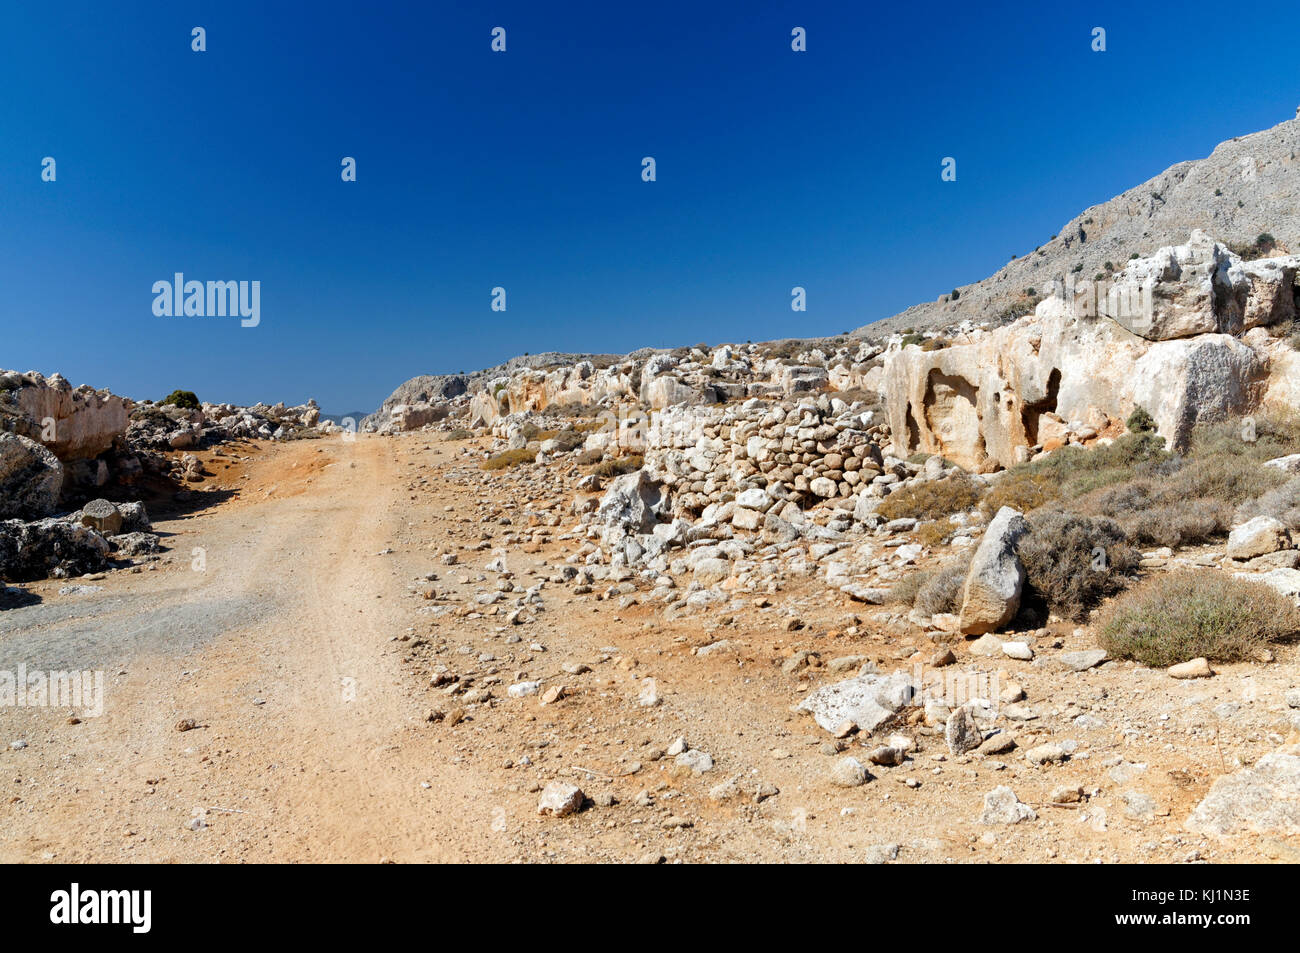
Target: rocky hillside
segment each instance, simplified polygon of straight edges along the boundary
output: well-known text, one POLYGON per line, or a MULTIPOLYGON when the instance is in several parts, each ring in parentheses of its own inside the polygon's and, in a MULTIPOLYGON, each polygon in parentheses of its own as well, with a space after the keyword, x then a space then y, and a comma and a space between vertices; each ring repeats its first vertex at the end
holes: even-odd
POLYGON ((1207 158, 1178 163, 1153 178, 1101 204, 1085 209, 1040 247, 1014 259, 988 279, 955 288, 960 296, 920 303, 895 316, 858 329, 853 335, 875 340, 895 332, 936 330, 964 320, 1002 323, 1031 311, 1046 283, 1072 275, 1089 279, 1121 269, 1133 256, 1148 256, 1161 247, 1183 243, 1193 229, 1202 229, 1247 258, 1261 257, 1248 249, 1263 234, 1270 234, 1282 251, 1300 251, 1300 117, 1256 133, 1222 142, 1207 158))
POLYGON ((523 369, 540 369, 573 364, 584 360, 603 365, 622 359, 617 355, 572 354, 556 352, 546 352, 541 354, 516 356, 494 367, 467 373, 416 376, 399 385, 377 410, 360 421, 360 429, 373 430, 391 417, 394 408, 405 405, 432 404, 450 400, 470 392, 476 387, 488 381, 523 369))

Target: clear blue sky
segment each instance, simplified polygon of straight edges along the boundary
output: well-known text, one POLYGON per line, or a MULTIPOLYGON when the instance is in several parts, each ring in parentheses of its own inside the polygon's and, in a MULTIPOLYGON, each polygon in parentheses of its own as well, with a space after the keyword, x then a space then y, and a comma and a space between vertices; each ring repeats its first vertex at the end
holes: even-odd
POLYGON ((8 2, 0 15, 0 367, 43 370, 143 399, 185 387, 210 400, 317 400, 328 410, 372 409, 406 377, 488 366, 519 352, 591 351, 839 333, 984 276, 1043 242, 1074 214, 1222 141, 1291 118, 1300 99, 1299 7, 1187 2, 1178 11, 1120 3, 923 4, 693 3, 377 3, 8 2), (261 326, 245 330, 234 318, 154 317, 152 284, 179 271, 197 279, 261 281, 261 326), (942 157, 958 158, 958 182, 940 182, 942 157), (358 182, 340 181, 341 157, 357 157, 358 182), (793 285, 807 288, 807 313, 789 310, 793 285), (790 51, 792 27, 807 28, 808 52, 790 51), (641 182, 641 158, 657 158, 658 182, 641 182), (507 288, 508 312, 490 311, 490 290, 507 288), (207 28, 207 52, 191 52, 191 27, 207 28), (1092 27, 1107 28, 1108 52, 1091 52, 1092 27), (507 28, 507 52, 490 51, 492 27, 507 28), (57 182, 41 182, 42 157, 57 159, 57 182))

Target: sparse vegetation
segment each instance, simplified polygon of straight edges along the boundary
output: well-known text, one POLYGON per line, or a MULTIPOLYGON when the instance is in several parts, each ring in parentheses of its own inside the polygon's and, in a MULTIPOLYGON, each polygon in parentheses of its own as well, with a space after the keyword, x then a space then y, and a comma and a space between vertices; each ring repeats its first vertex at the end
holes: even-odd
POLYGON ((1010 468, 985 495, 980 509, 990 516, 1005 504, 1025 512, 1055 500, 1070 501, 1100 488, 1123 482, 1152 472, 1154 467, 1174 456, 1163 449, 1163 438, 1150 433, 1124 435, 1108 445, 1089 448, 1067 446, 1039 459, 1010 468))
POLYGON ((1129 544, 1127 533, 1111 519, 1088 517, 1060 511, 1045 511, 1030 517, 1031 532, 1022 539, 1018 552, 1025 567, 1028 592, 1062 617, 1080 621, 1105 598, 1117 594, 1127 587, 1141 555, 1129 544))
POLYGON ((467 429, 462 428, 458 428, 448 433, 444 440, 451 441, 456 441, 469 439, 473 437, 473 432, 467 429))
POLYGON ((918 541, 928 547, 935 547, 941 545, 957 532, 958 526, 949 517, 925 522, 918 527, 916 534, 918 541))
POLYGON ((927 615, 956 612, 960 609, 961 591, 969 566, 971 555, 967 554, 949 559, 934 569, 913 571, 904 576, 890 591, 889 600, 894 603, 912 606, 927 615))
POLYGON ((643 456, 639 454, 632 454, 603 460, 592 468, 590 472, 606 479, 641 469, 644 463, 643 456))
POLYGON ((934 572, 926 576, 918 587, 913 603, 914 608, 929 616, 941 613, 954 613, 960 610, 962 588, 969 568, 970 557, 966 556, 952 559, 944 563, 934 572))
POLYGON ((1266 257, 1276 249, 1278 244, 1274 236, 1268 232, 1261 232, 1252 244, 1230 244, 1229 247, 1232 252, 1245 260, 1251 260, 1266 257))
POLYGON ((1115 657, 1135 659, 1145 665, 1163 667, 1201 657, 1214 661, 1229 662, 1253 659, 1267 644, 1293 638, 1300 627, 1300 617, 1291 601, 1263 583, 1240 579, 1214 570, 1193 570, 1157 576, 1120 595, 1107 610, 1099 634, 1099 644, 1115 657))
POLYGON ((960 472, 940 479, 912 483, 890 494, 881 501, 876 513, 888 520, 910 517, 932 520, 974 508, 979 503, 980 486, 966 474, 960 472))
POLYGON ((525 448, 504 451, 506 452, 490 457, 481 464, 481 468, 485 470, 495 470, 504 469, 527 463, 533 463, 536 457, 536 451, 525 448))

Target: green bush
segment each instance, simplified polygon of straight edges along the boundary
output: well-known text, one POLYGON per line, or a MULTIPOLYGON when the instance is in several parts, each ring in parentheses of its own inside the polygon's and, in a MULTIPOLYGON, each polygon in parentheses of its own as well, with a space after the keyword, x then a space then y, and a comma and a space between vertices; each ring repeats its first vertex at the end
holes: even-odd
POLYGON ((160 402, 164 405, 172 405, 184 409, 200 409, 201 405, 199 400, 193 391, 178 390, 174 391, 160 402))
POLYGON ((1252 659, 1266 644, 1293 638, 1300 627, 1300 617, 1291 601, 1265 584, 1238 578, 1213 570, 1191 570, 1154 577, 1119 596, 1109 608, 1099 631, 1099 644, 1114 657, 1134 659, 1148 666, 1163 667, 1201 657, 1214 661, 1228 662, 1252 659))
POLYGON ((1135 406, 1126 423, 1127 430, 1132 433, 1147 433, 1156 431, 1156 424, 1150 413, 1140 406, 1135 406))

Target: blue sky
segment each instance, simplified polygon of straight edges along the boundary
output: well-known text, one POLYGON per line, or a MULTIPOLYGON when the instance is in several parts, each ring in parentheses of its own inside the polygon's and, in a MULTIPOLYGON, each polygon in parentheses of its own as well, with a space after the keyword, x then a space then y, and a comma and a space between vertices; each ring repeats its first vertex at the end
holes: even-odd
POLYGON ((6 2, 0 11, 0 368, 39 369, 143 399, 190 388, 206 400, 319 402, 328 410, 372 409, 406 377, 486 367, 520 352, 599 351, 840 333, 985 276, 1044 241, 1076 213, 1222 141, 1293 117, 1300 95, 1296 9, 1187 2, 1177 17, 1124 4, 603 3, 334 4, 147 2, 6 2), (179 271, 196 280, 260 280, 261 325, 247 329, 231 318, 155 317, 151 285, 179 271), (790 288, 807 288, 808 311, 790 311, 790 288), (942 157, 958 159, 957 182, 940 182, 942 157), (340 181, 341 157, 357 158, 357 182, 340 181), (790 51, 792 27, 806 27, 808 52, 790 51), (641 157, 656 157, 658 181, 641 181, 641 157), (191 51, 191 27, 207 29, 207 52, 191 51), (1090 50, 1092 27, 1107 29, 1107 52, 1090 50), (492 287, 506 288, 508 311, 490 310, 492 287), (41 182, 42 157, 56 158, 57 181, 41 182), (490 51, 494 26, 506 28, 507 52, 490 51))

